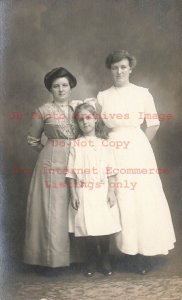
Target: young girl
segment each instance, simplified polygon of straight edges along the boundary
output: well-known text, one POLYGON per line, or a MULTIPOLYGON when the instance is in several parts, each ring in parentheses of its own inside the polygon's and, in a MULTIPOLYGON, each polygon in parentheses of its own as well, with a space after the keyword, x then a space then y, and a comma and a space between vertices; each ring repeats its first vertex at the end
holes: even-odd
POLYGON ((95 136, 97 130, 95 129, 97 124, 95 108, 88 103, 84 103, 76 107, 75 113, 75 117, 78 123, 81 133, 81 137, 73 141, 70 150, 67 173, 68 182, 71 193, 69 224, 69 232, 73 232, 76 237, 85 237, 87 257, 85 275, 92 276, 96 269, 96 263, 100 252, 99 269, 104 275, 108 276, 112 274, 109 258, 109 236, 121 230, 119 214, 114 188, 115 182, 115 174, 111 173, 107 174, 107 168, 114 169, 115 163, 114 157, 110 149, 104 145, 103 140, 95 136))

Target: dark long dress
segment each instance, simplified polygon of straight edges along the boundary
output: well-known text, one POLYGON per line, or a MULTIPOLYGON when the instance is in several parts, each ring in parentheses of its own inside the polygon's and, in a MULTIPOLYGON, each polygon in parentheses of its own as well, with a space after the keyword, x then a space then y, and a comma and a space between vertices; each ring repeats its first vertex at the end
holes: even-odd
POLYGON ((47 138, 47 143, 42 149, 40 153, 33 173, 28 196, 26 223, 26 228, 24 254, 24 263, 53 267, 68 266, 70 263, 70 251, 68 229, 68 190, 66 185, 64 168, 66 168, 67 160, 69 149, 70 140, 75 138, 78 134, 78 130, 73 118, 73 111, 71 107, 68 108, 68 115, 67 118, 57 103, 52 102, 45 104, 38 109, 32 117, 32 125, 29 133, 28 140, 29 144, 36 148, 41 148, 41 138, 43 131, 47 138))

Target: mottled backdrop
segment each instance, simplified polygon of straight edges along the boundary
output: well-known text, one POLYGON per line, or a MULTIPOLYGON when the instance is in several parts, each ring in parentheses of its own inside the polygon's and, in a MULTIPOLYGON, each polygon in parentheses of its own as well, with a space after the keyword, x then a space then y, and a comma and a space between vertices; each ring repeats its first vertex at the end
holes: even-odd
POLYGON ((1 90, 1 129, 1 205, 0 209, 2 241, 0 245, 1 259, 6 267, 11 268, 16 265, 21 265, 26 203, 31 170, 34 166, 38 155, 27 146, 26 138, 31 119, 31 111, 36 107, 47 101, 50 97, 43 84, 43 77, 52 67, 64 66, 73 72, 78 80, 78 85, 73 92, 73 98, 77 99, 94 96, 101 90, 110 86, 110 73, 105 69, 104 61, 107 54, 114 49, 126 49, 137 57, 138 65, 132 77, 132 81, 137 84, 148 87, 154 96, 158 113, 171 113, 174 117, 169 121, 161 121, 161 127, 153 144, 159 167, 169 167, 170 175, 161 177, 167 195, 178 238, 177 250, 180 246, 181 230, 182 195, 181 188, 182 150, 181 146, 182 122, 182 105, 181 101, 182 89, 182 67, 181 63, 182 43, 181 18, 182 12, 182 0, 41 0, 20 0, 6 1, 0 0, 1 28, 0 36, 1 90))

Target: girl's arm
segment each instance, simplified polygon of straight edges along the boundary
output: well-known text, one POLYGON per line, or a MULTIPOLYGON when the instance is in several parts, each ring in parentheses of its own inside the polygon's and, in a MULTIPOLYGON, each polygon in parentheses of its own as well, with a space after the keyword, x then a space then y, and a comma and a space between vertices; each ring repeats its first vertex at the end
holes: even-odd
POLYGON ((110 207, 114 206, 117 200, 116 195, 116 175, 111 175, 113 176, 109 176, 108 179, 108 197, 107 195, 108 202, 110 206, 110 207))
POLYGON ((76 210, 78 210, 79 204, 79 199, 76 191, 76 187, 77 177, 73 170, 74 170, 75 158, 75 149, 71 143, 69 154, 69 158, 68 161, 66 177, 68 185, 69 190, 70 188, 71 199, 70 199, 72 207, 76 210))
POLYGON ((76 191, 76 180, 72 178, 67 178, 68 186, 70 190, 71 196, 71 201, 70 199, 72 207, 76 210, 78 210, 80 202, 79 203, 79 199, 76 191))

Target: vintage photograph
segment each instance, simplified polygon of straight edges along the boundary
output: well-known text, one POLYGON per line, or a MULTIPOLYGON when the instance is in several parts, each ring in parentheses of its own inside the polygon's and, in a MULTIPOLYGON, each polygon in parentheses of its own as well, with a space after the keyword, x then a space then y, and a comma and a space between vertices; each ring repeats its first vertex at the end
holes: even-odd
POLYGON ((182 111, 181 93, 182 71, 181 57, 182 47, 182 0, 177 0, 0 0, 1 23, 0 28, 1 133, 0 210, 0 300, 108 300, 112 299, 125 300, 182 300, 182 262, 181 258, 182 244, 182 194, 181 189, 182 167, 181 159, 182 111))

